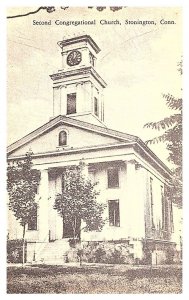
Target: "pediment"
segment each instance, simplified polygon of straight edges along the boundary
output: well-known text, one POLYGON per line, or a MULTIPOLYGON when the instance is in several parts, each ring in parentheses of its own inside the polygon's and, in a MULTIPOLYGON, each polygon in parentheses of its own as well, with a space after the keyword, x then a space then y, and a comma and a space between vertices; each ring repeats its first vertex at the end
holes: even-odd
POLYGON ((105 145, 114 145, 123 142, 129 142, 133 141, 132 136, 127 135, 99 126, 61 116, 59 116, 50 121, 39 128, 8 147, 8 153, 9 157, 14 156, 20 156, 25 155, 26 152, 31 151, 35 154, 42 153, 54 152, 62 150, 64 148, 67 150, 72 149, 87 148, 100 146, 105 145), (64 129, 67 133, 67 145, 59 147, 59 133, 64 129))

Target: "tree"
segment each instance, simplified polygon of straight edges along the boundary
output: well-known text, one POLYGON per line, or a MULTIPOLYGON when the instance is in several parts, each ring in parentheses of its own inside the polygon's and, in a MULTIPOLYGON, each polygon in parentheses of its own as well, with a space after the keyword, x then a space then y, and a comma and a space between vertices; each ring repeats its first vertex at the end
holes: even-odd
POLYGON ((57 195, 55 199, 54 209, 56 209, 59 214, 63 219, 63 224, 68 223, 72 230, 72 235, 74 240, 79 239, 80 241, 80 233, 82 229, 86 231, 100 231, 102 228, 105 222, 102 217, 103 212, 106 206, 97 202, 96 199, 99 194, 99 192, 95 190, 96 183, 92 183, 90 179, 86 178, 83 172, 84 163, 81 163, 77 166, 66 167, 63 173, 62 178, 63 185, 62 189, 62 193, 57 195), (84 228, 81 228, 82 223, 85 223, 84 228))
MULTIPOLYGON (((177 98, 170 94, 162 94, 166 101, 166 105, 172 110, 175 110, 175 113, 157 122, 150 122, 144 125, 144 127, 154 129, 159 131, 163 129, 164 133, 146 142, 148 144, 153 144, 157 143, 162 142, 166 143, 166 148, 169 152, 167 160, 173 164, 173 175, 172 180, 171 187, 167 189, 167 194, 168 198, 171 198, 173 202, 179 206, 183 205, 182 204, 182 98, 177 98)), ((178 63, 178 67, 179 66, 178 70, 182 75, 182 61, 178 63)))
POLYGON ((42 6, 36 9, 37 10, 32 11, 22 14, 15 15, 11 16, 7 16, 7 19, 16 18, 23 17, 33 14, 35 14, 42 10, 46 10, 49 14, 50 13, 55 11, 55 7, 50 7, 42 6))
POLYGON ((15 217, 23 228, 23 263, 24 265, 25 245, 25 238, 26 226, 29 222, 33 223, 36 217, 37 204, 35 200, 36 193, 40 178, 39 171, 32 169, 32 153, 26 153, 26 157, 22 160, 15 160, 9 163, 8 162, 7 175, 7 187, 9 199, 9 203, 8 204, 9 208, 13 213, 15 217))

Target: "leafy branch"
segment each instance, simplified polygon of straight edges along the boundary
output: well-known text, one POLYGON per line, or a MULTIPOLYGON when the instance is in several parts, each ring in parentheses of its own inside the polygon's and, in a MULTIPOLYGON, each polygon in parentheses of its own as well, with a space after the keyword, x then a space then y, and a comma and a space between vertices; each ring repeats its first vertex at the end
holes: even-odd
MULTIPOLYGON (((166 148, 169 152, 167 160, 173 164, 173 175, 172 179, 171 186, 168 190, 168 198, 179 206, 181 206, 182 202, 182 98, 177 98, 172 95, 168 93, 169 94, 163 94, 163 98, 166 100, 166 104, 169 109, 176 111, 177 112, 167 117, 162 120, 155 122, 149 122, 143 126, 146 128, 150 128, 158 131, 163 130, 164 132, 160 135, 146 141, 147 144, 156 144, 162 142, 166 144, 166 148)), ((179 66, 178 72, 182 75, 182 60, 176 65, 179 66)))
POLYGON ((50 7, 42 6, 37 9, 38 10, 33 11, 23 14, 16 15, 12 16, 7 16, 7 19, 14 18, 24 17, 27 16, 38 13, 39 11, 44 10, 45 10, 49 13, 51 13, 55 11, 55 7, 51 6, 53 7, 50 7))

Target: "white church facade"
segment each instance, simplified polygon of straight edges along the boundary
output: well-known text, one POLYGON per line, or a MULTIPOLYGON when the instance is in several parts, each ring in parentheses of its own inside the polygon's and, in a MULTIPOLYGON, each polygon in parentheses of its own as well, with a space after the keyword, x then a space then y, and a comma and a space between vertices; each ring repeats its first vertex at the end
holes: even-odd
MULTIPOLYGON (((69 233, 69 224, 62 224, 62 219, 53 208, 56 194, 62 192, 62 173, 65 166, 77 165, 81 160, 85 162, 85 175, 90 177, 93 182, 99 181, 98 188, 100 192, 97 201, 108 204, 103 216, 107 221, 101 232, 81 232, 81 239, 83 243, 110 241, 130 243, 132 251, 131 255, 138 259, 142 259, 144 255, 144 249, 147 245, 151 252, 151 259, 156 259, 160 263, 166 260, 168 253, 175 245, 172 239, 173 224, 172 211, 172 204, 165 198, 165 187, 170 183, 171 173, 164 163, 153 153, 141 139, 135 136, 107 128, 104 123, 104 108, 103 91, 106 87, 106 83, 96 71, 96 60, 100 49, 93 39, 87 35, 83 35, 58 42, 62 52, 62 69, 50 76, 53 82, 53 117, 45 124, 9 146, 8 151, 8 160, 22 159, 28 151, 32 151, 33 167, 41 172, 40 184, 36 198, 38 202, 38 209, 35 224, 29 224, 26 233, 28 261, 32 261, 35 252, 35 258, 48 260, 47 249, 53 249, 53 244, 61 253, 61 247, 66 247, 66 241, 71 237, 69 233)), ((22 237, 22 229, 10 211, 9 213, 9 239, 17 239, 22 237)))

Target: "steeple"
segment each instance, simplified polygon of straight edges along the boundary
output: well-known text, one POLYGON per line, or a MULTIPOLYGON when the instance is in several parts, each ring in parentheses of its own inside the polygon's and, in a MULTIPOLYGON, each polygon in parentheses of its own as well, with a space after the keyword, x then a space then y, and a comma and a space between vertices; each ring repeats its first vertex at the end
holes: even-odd
POLYGON ((97 124, 103 126, 104 116, 104 109, 103 90, 106 86, 105 82, 96 71, 97 54, 100 52, 100 49, 94 41, 88 34, 63 40, 58 42, 58 44, 61 49, 62 59, 62 69, 50 76, 53 81, 53 117, 60 115, 66 115, 73 118, 97 124))

